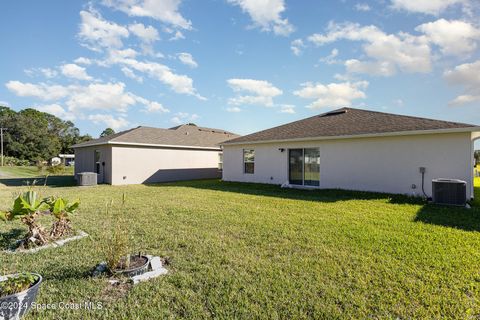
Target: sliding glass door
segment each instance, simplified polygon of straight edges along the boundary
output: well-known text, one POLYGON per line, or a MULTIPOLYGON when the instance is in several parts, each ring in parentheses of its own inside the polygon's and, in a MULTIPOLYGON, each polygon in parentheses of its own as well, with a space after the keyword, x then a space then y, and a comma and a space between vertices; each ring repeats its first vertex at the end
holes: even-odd
POLYGON ((293 185, 319 186, 320 174, 320 152, 318 148, 308 148, 304 149, 289 149, 289 183, 293 185))
POLYGON ((320 153, 319 149, 313 148, 309 149, 304 149, 304 185, 309 186, 319 186, 320 174, 320 153))
POLYGON ((289 182, 290 184, 299 185, 303 185, 303 149, 290 149, 289 152, 289 182))

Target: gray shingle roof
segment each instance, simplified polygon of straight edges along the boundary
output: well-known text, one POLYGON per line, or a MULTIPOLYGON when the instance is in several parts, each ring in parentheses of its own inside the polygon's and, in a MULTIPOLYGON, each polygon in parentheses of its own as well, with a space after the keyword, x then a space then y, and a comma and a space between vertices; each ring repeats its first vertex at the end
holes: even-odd
POLYGON ((238 135, 224 130, 200 127, 192 124, 187 124, 167 129, 155 128, 142 126, 121 132, 105 137, 77 144, 72 147, 77 148, 86 147, 94 145, 122 143, 131 144, 164 145, 173 146, 193 147, 212 148, 219 148, 219 144, 227 140, 238 137, 238 135))
POLYGON ((240 137, 227 141, 225 145, 233 143, 270 141, 296 139, 327 137, 334 137, 390 133, 429 130, 476 128, 474 125, 436 120, 407 116, 350 108, 342 108, 336 110, 276 127, 240 137))

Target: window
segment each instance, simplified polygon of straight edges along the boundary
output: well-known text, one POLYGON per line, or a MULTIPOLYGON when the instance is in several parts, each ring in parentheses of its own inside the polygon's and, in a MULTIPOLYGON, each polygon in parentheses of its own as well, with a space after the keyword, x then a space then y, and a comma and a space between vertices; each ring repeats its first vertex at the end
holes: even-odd
POLYGON ((218 156, 218 168, 219 170, 223 170, 223 153, 219 153, 218 156))
POLYGON ((255 155, 255 151, 252 149, 244 149, 243 151, 244 171, 245 174, 254 174, 254 167, 255 155))
POLYGON ((100 172, 100 152, 99 150, 95 150, 94 153, 95 169, 95 171, 98 175, 100 172))

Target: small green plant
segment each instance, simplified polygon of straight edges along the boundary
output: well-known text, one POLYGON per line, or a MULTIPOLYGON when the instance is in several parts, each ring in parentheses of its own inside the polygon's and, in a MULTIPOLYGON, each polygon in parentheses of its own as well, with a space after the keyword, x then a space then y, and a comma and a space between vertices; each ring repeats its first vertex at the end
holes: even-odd
POLYGON ((61 198, 50 197, 43 200, 47 205, 50 212, 56 219, 52 226, 50 233, 50 237, 53 239, 57 239, 65 236, 71 233, 72 231, 70 216, 75 213, 78 208, 80 204, 80 200, 76 200, 70 203, 67 199, 61 198))
POLYGON ((33 245, 43 245, 47 243, 49 239, 48 233, 45 230, 41 225, 36 222, 38 217, 46 207, 44 201, 39 199, 38 194, 32 190, 20 194, 14 201, 13 207, 11 210, 4 212, 0 211, 0 219, 6 221, 11 221, 16 219, 20 219, 22 223, 28 227, 28 232, 24 241, 23 242, 23 246, 27 248, 33 245))
POLYGON ((60 165, 51 165, 46 167, 46 171, 50 174, 52 175, 56 175, 65 173, 66 168, 65 167, 63 164, 58 164, 60 165))
POLYGON ((17 275, 9 277, 5 280, 0 282, 0 297, 2 297, 14 294, 19 293, 31 287, 39 279, 36 275, 29 273, 22 273, 17 275))
POLYGON ((128 223, 126 220, 125 207, 126 198, 124 193, 122 200, 122 209, 120 213, 112 213, 113 205, 113 201, 109 204, 106 205, 105 211, 105 215, 110 223, 104 229, 108 231, 100 242, 100 249, 105 260, 109 271, 113 272, 118 269, 128 269, 130 265, 130 236, 128 228, 127 229, 128 223))

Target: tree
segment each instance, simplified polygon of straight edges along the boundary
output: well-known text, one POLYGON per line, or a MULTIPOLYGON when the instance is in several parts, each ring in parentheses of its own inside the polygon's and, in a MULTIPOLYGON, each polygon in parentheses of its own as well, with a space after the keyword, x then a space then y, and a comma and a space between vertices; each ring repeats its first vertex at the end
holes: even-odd
POLYGON ((104 137, 115 134, 115 131, 111 128, 106 128, 100 135, 100 137, 104 137))
POLYGON ((476 159, 476 163, 479 164, 480 164, 480 150, 476 150, 474 153, 474 158, 476 159))
POLYGON ((7 107, 0 107, 0 126, 7 127, 4 137, 4 149, 5 155, 14 157, 19 159, 32 161, 39 160, 47 160, 61 153, 73 153, 71 145, 91 139, 88 135, 82 136, 79 131, 71 121, 64 121, 53 115, 29 108, 17 112, 7 107))

